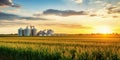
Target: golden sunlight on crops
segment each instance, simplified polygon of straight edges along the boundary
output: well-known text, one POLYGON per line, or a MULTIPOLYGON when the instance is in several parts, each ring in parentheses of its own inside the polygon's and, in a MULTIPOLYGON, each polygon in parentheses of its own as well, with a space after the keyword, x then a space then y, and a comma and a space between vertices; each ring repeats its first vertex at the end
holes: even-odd
POLYGON ((97 33, 104 34, 111 34, 112 33, 112 29, 110 27, 106 26, 99 26, 95 28, 95 32, 97 33))
POLYGON ((0 59, 3 60, 119 60, 120 58, 120 40, 119 35, 107 35, 107 37, 106 37, 102 35, 93 35, 85 36, 87 35, 83 35, 79 36, 61 36, 55 37, 57 36, 45 37, 13 37, 0 37, 0 59))

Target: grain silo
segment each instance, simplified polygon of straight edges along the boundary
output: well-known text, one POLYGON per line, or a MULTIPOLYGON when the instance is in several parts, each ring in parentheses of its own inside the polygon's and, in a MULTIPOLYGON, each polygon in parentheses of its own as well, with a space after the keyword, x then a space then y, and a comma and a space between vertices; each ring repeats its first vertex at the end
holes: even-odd
POLYGON ((31 36, 36 36, 37 29, 33 26, 31 26, 31 36))
POLYGON ((39 31, 37 35, 40 36, 47 36, 45 32, 45 30, 40 30, 42 31, 39 31))
POLYGON ((24 29, 20 28, 18 30, 18 36, 23 36, 23 30, 24 29))
POLYGON ((52 36, 54 32, 52 29, 48 29, 46 33, 47 35, 48 36, 52 36))
POLYGON ((31 31, 28 27, 28 25, 24 31, 24 35, 26 36, 30 36, 31 32, 31 31))

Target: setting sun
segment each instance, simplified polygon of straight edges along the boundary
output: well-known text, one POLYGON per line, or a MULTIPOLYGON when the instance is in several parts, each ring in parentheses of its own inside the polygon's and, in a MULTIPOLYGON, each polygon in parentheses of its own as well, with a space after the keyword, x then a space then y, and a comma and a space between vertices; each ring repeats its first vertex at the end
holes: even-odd
POLYGON ((108 34, 112 33, 112 29, 110 27, 106 26, 100 26, 96 28, 95 27, 95 32, 98 33, 104 34, 108 34))

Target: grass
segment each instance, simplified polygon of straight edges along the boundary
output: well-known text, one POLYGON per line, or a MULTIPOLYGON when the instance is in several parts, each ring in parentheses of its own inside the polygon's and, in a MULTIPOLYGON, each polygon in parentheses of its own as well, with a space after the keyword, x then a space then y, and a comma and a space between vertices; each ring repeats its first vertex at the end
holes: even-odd
POLYGON ((120 38, 112 37, 113 38, 108 37, 100 38, 101 37, 93 38, 87 37, 71 36, 54 37, 56 36, 52 37, 0 37, 0 60, 120 60, 120 38))

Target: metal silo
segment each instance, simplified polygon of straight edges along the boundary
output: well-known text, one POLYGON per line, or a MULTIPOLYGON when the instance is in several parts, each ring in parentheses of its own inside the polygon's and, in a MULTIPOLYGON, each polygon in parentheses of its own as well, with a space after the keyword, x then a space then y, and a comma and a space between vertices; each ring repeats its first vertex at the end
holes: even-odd
POLYGON ((23 30, 24 29, 20 28, 18 30, 18 36, 23 36, 23 30))
POLYGON ((39 36, 43 36, 43 31, 39 31, 37 35, 39 36))
POLYGON ((53 30, 49 29, 47 31, 47 36, 52 36, 54 32, 53 30))
POLYGON ((45 32, 45 30, 41 31, 43 30, 39 31, 37 35, 40 36, 47 36, 45 32))
POLYGON ((30 36, 31 32, 31 31, 28 27, 28 25, 24 31, 24 35, 26 36, 30 36))
POLYGON ((31 29, 31 34, 32 36, 36 36, 37 29, 33 26, 31 29))

